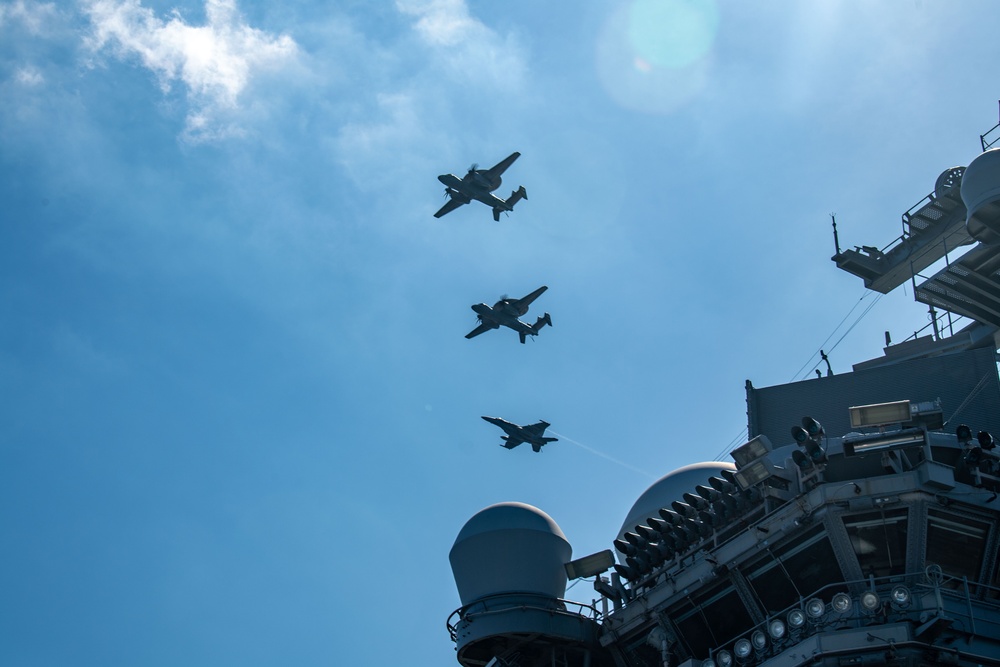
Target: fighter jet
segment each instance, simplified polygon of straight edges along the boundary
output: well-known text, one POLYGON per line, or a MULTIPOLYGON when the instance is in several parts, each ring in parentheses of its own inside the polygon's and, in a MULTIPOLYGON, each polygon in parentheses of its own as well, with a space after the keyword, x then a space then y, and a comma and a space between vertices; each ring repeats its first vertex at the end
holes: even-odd
POLYGON ((464 337, 470 339, 492 329, 497 329, 502 325, 510 328, 518 332, 522 345, 528 335, 535 336, 544 325, 552 326, 551 316, 547 312, 536 320, 533 325, 529 325, 517 319, 526 313, 530 304, 548 288, 543 286, 520 299, 512 299, 504 296, 491 307, 484 303, 476 304, 471 307, 477 314, 480 324, 464 337))
POLYGON ((525 442, 530 443, 534 452, 540 452, 543 445, 559 440, 557 438, 543 437, 544 432, 550 424, 544 421, 540 421, 532 425, 520 426, 496 417, 482 416, 482 419, 501 428, 507 435, 501 437, 505 442, 500 445, 510 450, 525 442))
POLYGON ((515 152, 490 169, 478 169, 478 165, 473 164, 464 177, 459 178, 453 174, 442 174, 437 178, 446 186, 445 193, 451 199, 433 216, 439 218, 474 199, 492 207, 494 220, 499 222, 500 212, 511 211, 516 203, 522 199, 527 199, 526 190, 522 185, 505 200, 490 194, 502 184, 501 174, 520 156, 520 152, 515 152))

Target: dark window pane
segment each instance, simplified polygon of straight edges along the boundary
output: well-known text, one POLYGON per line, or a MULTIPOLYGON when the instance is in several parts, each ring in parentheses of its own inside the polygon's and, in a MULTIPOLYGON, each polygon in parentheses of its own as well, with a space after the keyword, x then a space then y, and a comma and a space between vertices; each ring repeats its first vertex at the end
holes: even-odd
POLYGON ((956 577, 966 577, 974 582, 978 581, 982 564, 989 524, 967 517, 962 517, 931 508, 928 512, 928 525, 926 563, 939 565, 946 574, 956 577))
POLYGON ((904 574, 906 570, 905 556, 906 550, 908 513, 906 508, 884 512, 872 512, 845 517, 843 521, 862 571, 865 576, 879 577, 904 574))
MULTIPOLYGON (((746 575, 765 611, 770 614, 784 609, 799 601, 800 597, 810 597, 823 587, 843 582, 844 578, 822 524, 818 524, 802 535, 784 543, 774 550, 774 559, 770 555, 755 562, 746 569, 746 575)), ((827 600, 844 587, 832 587, 822 594, 827 600)))

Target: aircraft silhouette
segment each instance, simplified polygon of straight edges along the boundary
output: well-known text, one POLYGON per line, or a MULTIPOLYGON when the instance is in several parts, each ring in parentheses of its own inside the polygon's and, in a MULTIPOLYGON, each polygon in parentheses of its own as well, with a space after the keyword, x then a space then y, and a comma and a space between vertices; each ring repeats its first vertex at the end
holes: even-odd
POLYGON ((526 190, 522 185, 505 200, 492 194, 502 183, 501 174, 520 156, 520 152, 515 152, 490 169, 480 170, 476 164, 472 165, 464 177, 459 178, 453 174, 442 174, 437 178, 446 186, 445 193, 451 199, 433 215, 439 218, 461 206, 469 203, 474 199, 492 207, 494 221, 499 221, 500 213, 504 211, 512 211, 515 204, 522 199, 527 199, 526 190))
POLYGON ((530 443, 534 452, 540 452, 542 446, 550 442, 558 441, 558 438, 543 437, 544 432, 550 424, 544 421, 525 426, 520 426, 497 417, 481 416, 482 419, 501 428, 508 435, 500 436, 505 442, 500 446, 512 449, 525 442, 530 443))
POLYGON ((504 296, 491 307, 484 303, 476 304, 471 307, 477 314, 480 324, 464 337, 470 339, 492 329, 496 329, 503 325, 518 332, 521 344, 525 343, 527 335, 535 336, 544 325, 552 326, 551 316, 547 312, 532 325, 522 322, 518 318, 526 313, 530 304, 540 295, 547 290, 547 286, 543 286, 520 299, 512 299, 504 296))

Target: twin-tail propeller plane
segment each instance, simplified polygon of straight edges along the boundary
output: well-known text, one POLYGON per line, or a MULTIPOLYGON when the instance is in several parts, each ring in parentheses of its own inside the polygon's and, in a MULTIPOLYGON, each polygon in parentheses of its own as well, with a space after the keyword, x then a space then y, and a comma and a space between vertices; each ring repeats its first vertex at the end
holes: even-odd
POLYGON ((544 325, 552 326, 551 316, 547 312, 542 316, 538 317, 535 323, 530 325, 517 319, 527 313, 530 304, 548 288, 543 286, 520 299, 512 299, 504 296, 491 307, 483 302, 470 307, 477 313, 479 325, 464 337, 470 339, 493 329, 497 329, 502 325, 517 331, 522 345, 525 341, 527 336, 535 336, 544 325))
POLYGON ((520 156, 520 152, 515 152, 490 169, 478 169, 478 165, 473 164, 464 177, 459 178, 453 174, 442 174, 437 178, 446 186, 445 193, 451 199, 433 216, 439 218, 461 206, 469 203, 474 199, 492 207, 494 221, 499 221, 501 212, 510 212, 518 201, 528 198, 523 185, 513 192, 506 201, 492 194, 502 183, 501 174, 520 156))
POLYGON ((500 445, 508 449, 512 449, 525 442, 530 443, 534 452, 540 452, 542 446, 550 442, 558 441, 556 438, 542 436, 550 423, 542 421, 526 426, 521 426, 496 417, 482 416, 482 419, 501 428, 506 434, 500 438, 505 441, 500 445))

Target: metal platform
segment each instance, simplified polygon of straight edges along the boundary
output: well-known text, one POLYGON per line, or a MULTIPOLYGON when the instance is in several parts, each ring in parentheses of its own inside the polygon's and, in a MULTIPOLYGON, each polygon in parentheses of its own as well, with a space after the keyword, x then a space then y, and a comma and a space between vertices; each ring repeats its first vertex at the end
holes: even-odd
POLYGON ((982 322, 1000 327, 1000 247, 979 245, 917 287, 915 295, 916 300, 982 322))
POLYGON ((863 279, 867 288, 886 294, 891 291, 959 246, 968 245, 974 242, 966 229, 966 209, 960 197, 960 187, 964 167, 955 167, 942 173, 935 186, 935 190, 902 215, 904 233, 885 249, 863 246, 837 253, 832 258, 838 267, 863 279))

